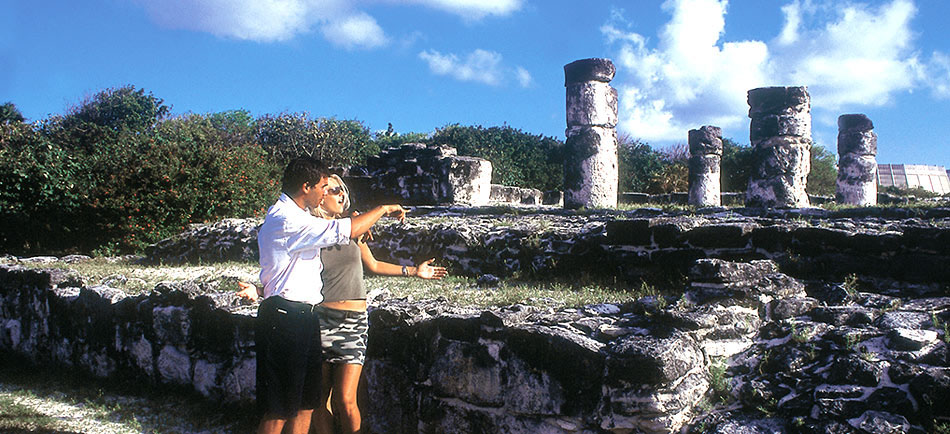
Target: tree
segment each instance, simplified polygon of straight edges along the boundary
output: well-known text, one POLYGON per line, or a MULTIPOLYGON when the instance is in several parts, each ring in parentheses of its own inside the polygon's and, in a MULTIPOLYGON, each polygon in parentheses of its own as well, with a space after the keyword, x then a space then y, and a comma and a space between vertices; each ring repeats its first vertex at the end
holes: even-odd
POLYGON ((393 126, 390 122, 386 131, 381 131, 374 133, 373 140, 380 149, 384 149, 398 146, 407 143, 426 143, 431 136, 427 133, 410 132, 400 134, 394 130, 393 126))
POLYGON ((355 120, 338 120, 334 118, 311 118, 308 113, 286 114, 274 116, 266 115, 257 120, 256 138, 259 144, 278 162, 284 163, 296 157, 305 155, 317 158, 332 166, 346 167, 362 163, 366 158, 379 152, 377 144, 373 141, 369 130, 362 122, 355 120))
POLYGON ((722 191, 727 192, 744 192, 748 187, 748 181, 752 168, 753 161, 752 154, 752 146, 740 144, 729 138, 723 138, 723 154, 721 162, 721 181, 722 191))
POLYGON ((461 126, 457 124, 451 124, 437 130, 427 143, 455 147, 459 155, 479 157, 492 161, 492 182, 497 184, 546 190, 560 189, 563 182, 563 165, 562 152, 564 144, 554 138, 530 134, 506 125, 487 128, 480 126, 461 126))
POLYGON ((823 147, 817 144, 812 144, 810 161, 811 167, 806 182, 806 191, 808 194, 824 196, 834 196, 836 191, 837 174, 836 159, 835 154, 833 154, 823 147))
POLYGON ((647 192, 650 188, 653 179, 657 177, 663 168, 662 156, 656 152, 647 144, 642 142, 638 139, 633 139, 629 134, 623 133, 618 137, 618 166, 620 191, 639 192, 647 192))
POLYGON ((130 85, 122 87, 106 89, 83 101, 78 105, 68 110, 66 116, 53 116, 43 122, 41 128, 52 141, 62 146, 91 152, 94 148, 125 140, 129 140, 128 136, 145 134, 170 113, 170 107, 165 105, 163 100, 130 85))
POLYGON ((24 122, 26 119, 15 105, 11 102, 6 102, 0 106, 0 123, 5 123, 24 122))

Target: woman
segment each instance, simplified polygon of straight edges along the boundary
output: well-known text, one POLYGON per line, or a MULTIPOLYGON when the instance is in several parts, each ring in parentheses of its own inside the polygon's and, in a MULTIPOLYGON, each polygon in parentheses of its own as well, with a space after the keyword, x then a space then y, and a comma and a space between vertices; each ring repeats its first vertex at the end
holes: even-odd
MULTIPOLYGON (((356 400, 358 386, 365 355, 368 327, 366 294, 363 282, 363 268, 375 274, 394 276, 413 276, 425 279, 440 279, 446 275, 445 267, 432 266, 433 258, 425 261, 414 267, 402 266, 376 260, 363 238, 346 245, 329 247, 321 252, 324 269, 322 273, 324 302, 318 305, 324 358, 321 402, 330 401, 331 414, 326 405, 314 410, 314 426, 318 433, 332 433, 334 417, 345 433, 360 432, 361 418, 356 400)), ((311 211, 314 215, 325 218, 341 218, 350 206, 348 189, 339 176, 331 174, 327 192, 321 206, 311 211)))

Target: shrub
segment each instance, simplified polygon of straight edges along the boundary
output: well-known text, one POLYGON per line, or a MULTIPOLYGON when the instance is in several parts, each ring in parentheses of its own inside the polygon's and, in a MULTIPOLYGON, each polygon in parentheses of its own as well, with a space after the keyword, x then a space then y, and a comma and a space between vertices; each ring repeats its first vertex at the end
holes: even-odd
POLYGON ((561 155, 564 144, 556 139, 539 135, 533 135, 506 125, 487 128, 480 126, 461 126, 457 124, 451 124, 437 130, 427 143, 452 146, 457 149, 459 155, 479 157, 492 161, 492 182, 501 185, 549 190, 560 189, 563 182, 563 161, 561 155))
POLYGON ((170 107, 164 105, 164 101, 141 89, 136 90, 134 86, 129 85, 123 87, 104 90, 84 100, 78 105, 70 109, 65 116, 52 116, 41 124, 43 132, 55 143, 68 148, 91 152, 98 146, 103 146, 114 142, 124 136, 144 134, 170 113, 170 107))
POLYGON ((806 182, 806 190, 809 194, 825 196, 835 196, 837 185, 837 177, 836 156, 825 148, 817 144, 812 144, 810 161, 811 167, 806 182))
POLYGON ((23 122, 26 120, 22 114, 19 110, 14 104, 10 102, 6 102, 0 106, 0 123, 8 123, 23 122))
POLYGON ((46 248, 53 245, 60 246, 66 237, 72 235, 67 228, 70 221, 70 214, 81 200, 83 188, 77 181, 83 172, 81 161, 60 147, 50 142, 31 125, 23 123, 1 123, 0 128, 0 227, 4 228, 0 233, 0 246, 11 252, 46 248))
POLYGON ((663 163, 661 155, 657 153, 647 144, 642 142, 638 139, 634 139, 628 134, 621 134, 618 138, 618 159, 619 183, 620 191, 641 192, 646 192, 649 188, 652 179, 656 178, 662 169, 663 163))
MULTIPOLYGON (((178 233, 189 224, 216 220, 221 218, 260 215, 277 196, 280 168, 256 143, 233 141, 232 130, 215 124, 215 116, 191 115, 164 121, 146 133, 118 132, 87 150, 72 149, 53 142, 50 137, 26 124, 0 124, 0 225, 17 229, 4 232, 0 242, 7 252, 105 252, 114 253, 140 250, 150 243, 178 233)), ((57 137, 69 136, 73 131, 61 130, 57 137)))
POLYGON ((347 167, 365 162, 366 158, 379 153, 379 148, 373 140, 367 127, 357 120, 339 120, 332 118, 322 118, 312 119, 306 112, 296 114, 283 114, 275 116, 266 115, 258 119, 256 125, 256 137, 261 146, 272 156, 274 160, 282 165, 296 157, 305 155, 321 159, 330 166, 347 167))
POLYGON ((721 162, 721 186, 723 192, 745 192, 748 187, 748 181, 752 168, 752 147, 748 145, 740 144, 729 138, 723 138, 723 154, 721 162))

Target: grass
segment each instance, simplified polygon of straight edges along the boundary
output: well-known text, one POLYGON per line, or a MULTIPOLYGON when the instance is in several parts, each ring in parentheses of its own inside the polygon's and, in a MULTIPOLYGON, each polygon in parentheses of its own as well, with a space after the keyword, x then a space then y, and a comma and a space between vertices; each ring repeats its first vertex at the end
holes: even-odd
POLYGON ((219 290, 238 291, 237 281, 241 280, 255 282, 258 278, 259 266, 255 263, 233 262, 199 265, 185 265, 179 266, 138 264, 133 258, 108 258, 100 257, 89 260, 70 264, 65 262, 39 263, 25 263, 19 264, 29 268, 38 269, 49 268, 71 270, 83 278, 84 286, 91 286, 104 284, 132 295, 150 292, 158 283, 165 281, 177 281, 190 280, 219 290))
POLYGON ((607 303, 620 303, 633 300, 648 294, 638 289, 634 290, 592 283, 582 284, 557 281, 503 280, 496 287, 480 287, 474 278, 451 276, 439 281, 371 276, 367 276, 365 280, 367 291, 382 289, 390 291, 392 297, 407 297, 414 300, 443 298, 448 302, 457 305, 483 307, 512 305, 517 303, 549 307, 579 307, 592 304, 607 303))
MULTIPOLYGON (((606 303, 621 303, 649 295, 657 295, 659 291, 648 285, 630 288, 616 282, 582 276, 574 281, 557 280, 545 281, 522 279, 503 279, 496 287, 480 287, 474 278, 450 276, 442 280, 425 280, 412 278, 390 277, 367 275, 365 281, 367 290, 386 289, 395 298, 408 297, 415 300, 442 298, 453 304, 478 307, 503 306, 518 303, 552 307, 578 307, 591 304, 606 303)), ((216 264, 177 266, 141 265, 130 259, 118 259, 96 258, 85 262, 70 264, 59 262, 41 264, 26 263, 21 265, 34 269, 53 268, 72 270, 83 278, 86 286, 102 284, 125 291, 131 295, 150 292, 159 282, 190 280, 221 291, 238 291, 238 280, 249 281, 259 285, 257 275, 259 268, 256 263, 231 262, 216 264)))
POLYGON ((209 433, 252 432, 258 423, 257 414, 246 405, 228 404, 209 400, 185 391, 156 386, 144 387, 140 380, 132 378, 115 378, 105 379, 88 377, 74 371, 33 365, 14 356, 0 354, 0 419, 0 432, 37 432, 56 433, 101 431, 104 426, 110 431, 162 433, 209 433), (52 416, 24 402, 44 401, 46 407, 65 408, 63 416, 52 416))
POLYGON ((29 391, 19 391, 10 394, 0 393, 0 432, 56 432, 65 430, 66 428, 62 422, 55 418, 46 415, 33 409, 32 407, 22 404, 18 397, 36 397, 29 391))

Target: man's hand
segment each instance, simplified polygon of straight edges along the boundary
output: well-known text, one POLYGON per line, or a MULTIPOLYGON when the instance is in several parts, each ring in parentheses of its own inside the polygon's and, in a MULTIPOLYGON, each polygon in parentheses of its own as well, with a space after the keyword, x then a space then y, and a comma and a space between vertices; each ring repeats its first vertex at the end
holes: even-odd
POLYGON ((389 217, 397 218, 400 222, 404 222, 407 214, 408 210, 404 208, 397 204, 391 205, 385 205, 385 215, 389 217))

